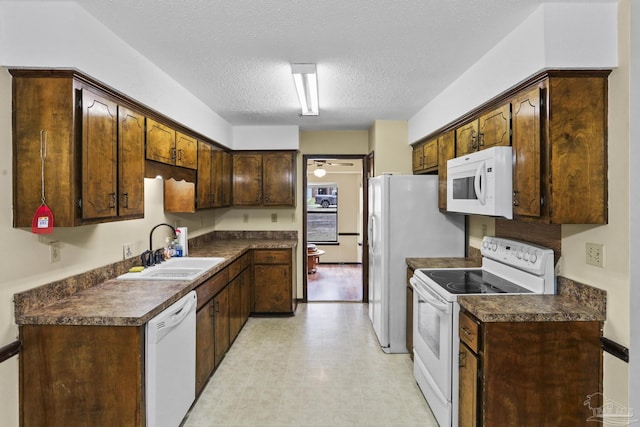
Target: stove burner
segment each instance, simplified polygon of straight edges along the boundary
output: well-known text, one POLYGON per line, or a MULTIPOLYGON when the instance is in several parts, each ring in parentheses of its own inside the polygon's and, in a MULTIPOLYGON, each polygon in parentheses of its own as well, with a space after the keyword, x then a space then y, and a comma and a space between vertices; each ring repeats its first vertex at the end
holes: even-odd
POLYGON ((453 294, 484 294, 507 293, 531 293, 531 291, 525 288, 486 271, 479 269, 463 270, 422 270, 423 273, 437 284, 453 294))

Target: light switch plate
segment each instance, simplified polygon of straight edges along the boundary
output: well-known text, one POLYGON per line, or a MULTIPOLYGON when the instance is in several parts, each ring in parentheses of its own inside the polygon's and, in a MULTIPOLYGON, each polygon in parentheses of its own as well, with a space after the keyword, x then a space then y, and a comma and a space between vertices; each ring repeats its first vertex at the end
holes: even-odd
POLYGON ((61 252, 60 248, 61 248, 60 242, 56 241, 49 243, 50 255, 50 263, 52 263, 59 262, 61 258, 61 252))

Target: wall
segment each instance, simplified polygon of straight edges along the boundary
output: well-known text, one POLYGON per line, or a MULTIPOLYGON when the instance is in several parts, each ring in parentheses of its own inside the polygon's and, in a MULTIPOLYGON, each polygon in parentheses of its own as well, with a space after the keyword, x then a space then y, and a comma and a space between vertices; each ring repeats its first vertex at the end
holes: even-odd
POLYGON ((520 25, 486 54, 440 94, 409 119, 408 141, 412 143, 426 136, 511 87, 546 68, 612 68, 617 65, 616 34, 616 3, 594 3, 572 4, 543 4, 520 25))
POLYGON ((0 65, 10 67, 75 68, 129 96, 139 102, 224 145, 232 147, 232 126, 168 75, 116 36, 101 23, 73 2, 55 2, 35 1, 31 2, 3 1, 0 5, 0 65))
POLYGON ((408 122, 402 121, 376 120, 370 129, 369 134, 369 152, 374 151, 374 176, 380 175, 386 173, 412 174, 412 149, 407 145, 408 137, 408 122))
MULTIPOLYGON (((607 317, 603 335, 629 347, 631 331, 629 298, 630 294, 629 261, 630 231, 629 204, 629 179, 630 139, 629 135, 630 47, 629 1, 624 0, 618 3, 600 4, 544 5, 472 67, 440 95, 409 120, 409 140, 414 141, 441 127, 525 77, 539 71, 540 65, 558 68, 583 66, 589 68, 608 67, 615 68, 609 78, 608 156, 609 204, 609 223, 602 226, 562 225, 562 256, 557 267, 558 274, 607 291, 607 317), (598 268, 585 264, 585 246, 587 242, 604 244, 604 268, 598 268), (544 37, 532 38, 526 43, 526 34, 537 28, 544 37), (494 79, 491 74, 499 74, 501 79, 494 79), (536 59, 542 53, 545 60, 536 59), (545 45, 539 45, 541 38, 545 45)), ((606 353, 604 359, 604 390, 606 398, 627 407, 629 402, 629 366, 606 353)), ((485 224, 489 235, 494 234, 495 221, 491 218, 469 216, 469 245, 479 248, 485 224)))
POLYGON ((234 150, 264 150, 266 146, 271 150, 297 150, 299 147, 299 126, 233 126, 233 146, 234 150))

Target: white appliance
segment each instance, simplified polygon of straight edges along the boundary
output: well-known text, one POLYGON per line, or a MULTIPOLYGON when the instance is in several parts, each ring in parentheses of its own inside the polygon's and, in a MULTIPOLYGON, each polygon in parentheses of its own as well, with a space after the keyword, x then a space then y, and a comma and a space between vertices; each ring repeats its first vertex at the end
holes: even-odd
POLYGON ((148 427, 175 427, 179 425, 194 401, 195 397, 196 305, 197 299, 195 290, 186 295, 147 323, 146 328, 146 361, 145 368, 146 382, 146 418, 148 427))
POLYGON ((457 302, 458 295, 489 294, 556 294, 553 250, 528 243, 486 236, 482 243, 482 268, 417 269, 410 281, 414 291, 414 333, 413 337, 414 351, 414 376, 434 415, 441 427, 458 427, 458 355, 459 343, 458 326, 459 306, 457 302))
POLYGON ((502 146, 490 148, 452 159, 447 161, 447 211, 494 216, 501 216, 509 219, 513 218, 512 157, 512 148, 502 146))
POLYGON ((442 214, 438 208, 438 177, 434 175, 397 175, 387 174, 370 179, 368 189, 369 213, 368 228, 369 250, 369 316, 383 351, 390 353, 406 353, 406 264, 405 257, 456 257, 465 255, 465 229, 463 216, 442 214))

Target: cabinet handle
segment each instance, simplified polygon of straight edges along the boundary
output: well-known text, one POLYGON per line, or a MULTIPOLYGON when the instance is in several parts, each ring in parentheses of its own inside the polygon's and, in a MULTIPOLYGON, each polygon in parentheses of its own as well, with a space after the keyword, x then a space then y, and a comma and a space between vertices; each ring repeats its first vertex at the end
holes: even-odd
POLYGON ((219 313, 220 311, 220 302, 218 301, 216 301, 216 313, 219 313))
POLYGON ((128 193, 124 193, 123 196, 123 202, 124 208, 129 208, 128 201, 128 193))
POLYGON ((260 193, 257 193, 256 196, 255 201, 260 201, 261 197, 260 193))
POLYGON ((179 150, 178 151, 178 158, 176 159, 181 160, 182 160, 182 158, 183 150, 181 149, 179 150))
POLYGON ((472 149, 476 149, 478 148, 477 141, 477 136, 475 132, 472 132, 471 135, 471 139, 470 144, 471 142, 471 147, 472 149))
POLYGON ((171 156, 171 160, 175 162, 176 158, 176 150, 174 147, 172 150, 171 156))
POLYGON ((484 133, 479 133, 479 139, 478 137, 479 142, 479 146, 484 146, 484 133))
POLYGON ((466 327, 462 327, 460 328, 463 333, 468 337, 472 337, 473 336, 472 332, 465 328, 466 327))
POLYGON ((265 201, 269 202, 270 200, 270 199, 269 195, 265 195, 264 197, 265 201))
POLYGON ((115 209, 117 200, 116 197, 116 193, 109 193, 109 197, 110 199, 109 204, 109 208, 111 209, 115 209))
POLYGON ((519 206, 519 191, 515 190, 513 192, 513 206, 519 206))
POLYGON ((461 368, 465 368, 466 366, 466 353, 460 352, 459 353, 459 367, 461 368))

